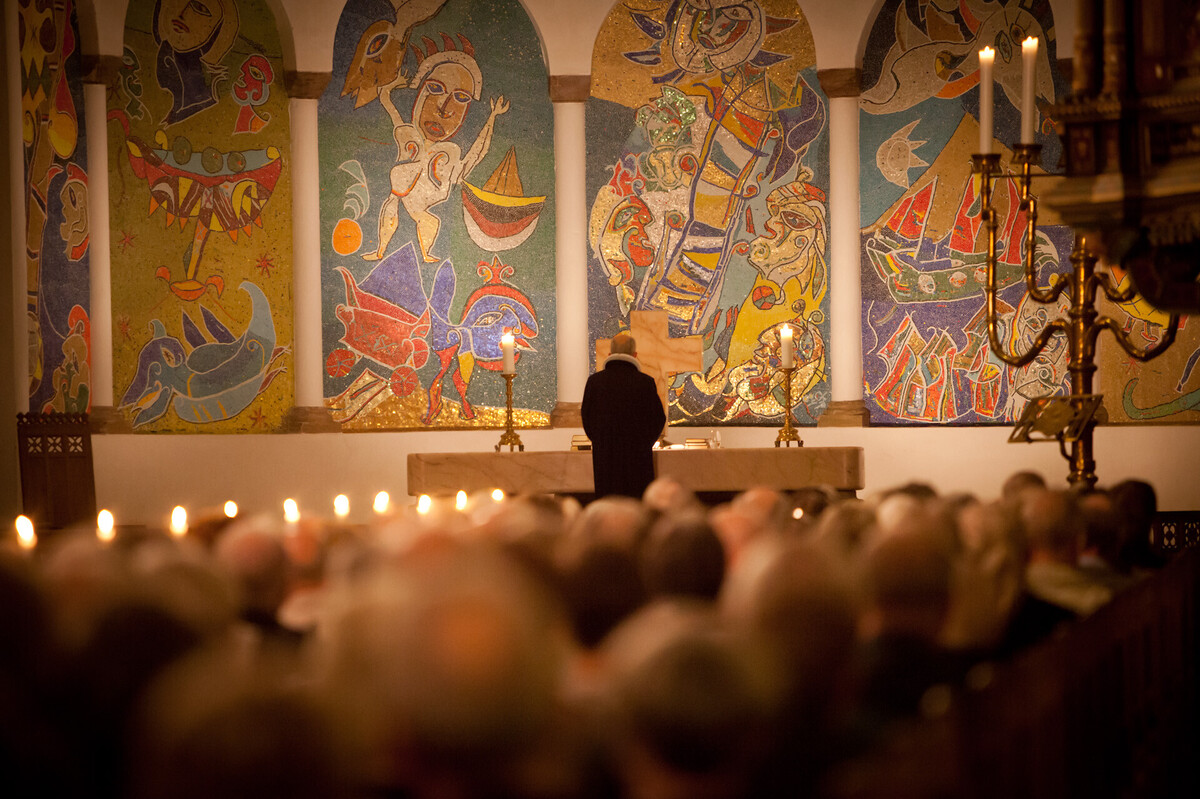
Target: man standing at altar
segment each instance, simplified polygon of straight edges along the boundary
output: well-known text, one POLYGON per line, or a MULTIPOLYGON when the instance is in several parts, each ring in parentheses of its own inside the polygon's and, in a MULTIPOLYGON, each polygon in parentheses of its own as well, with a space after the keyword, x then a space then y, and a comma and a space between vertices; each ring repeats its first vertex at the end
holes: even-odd
POLYGON ((640 498, 655 475, 652 449, 666 422, 665 412, 652 377, 642 372, 636 356, 636 342, 628 332, 621 332, 611 340, 611 353, 604 361, 603 368, 590 376, 586 384, 581 409, 584 430, 591 441, 595 493, 597 497, 615 494, 640 498))

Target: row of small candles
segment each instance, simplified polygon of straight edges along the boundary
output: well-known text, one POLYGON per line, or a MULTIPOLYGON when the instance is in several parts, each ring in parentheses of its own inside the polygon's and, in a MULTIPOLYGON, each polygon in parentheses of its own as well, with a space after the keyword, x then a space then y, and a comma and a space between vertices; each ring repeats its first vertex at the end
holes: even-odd
MULTIPOLYGON (((1038 46, 1038 39, 1031 36, 1022 41, 1022 68, 1021 123, 1020 144, 1034 144, 1037 115, 1035 108, 1035 82, 1038 46)), ((993 70, 996 50, 988 46, 979 51, 980 107, 979 154, 988 154, 992 152, 994 95, 993 70)))
MULTIPOLYGON (((29 552, 37 547, 38 539, 33 521, 25 515, 19 515, 14 523, 18 547, 29 552)), ((110 544, 117 538, 115 518, 111 511, 104 509, 97 513, 95 532, 97 539, 104 544, 110 544)), ((171 512, 167 530, 173 537, 184 537, 189 528, 187 510, 182 506, 175 506, 171 512)), ((391 496, 384 490, 375 495, 372 505, 373 510, 377 516, 385 516, 392 511, 391 496)), ((302 519, 299 505, 295 499, 289 498, 283 501, 283 518, 289 524, 296 524, 302 519)), ((340 521, 346 521, 350 512, 350 500, 346 494, 338 494, 333 501, 334 515, 340 521)), ((434 501, 431 496, 422 494, 418 497, 415 507, 418 514, 425 515, 432 510, 434 501)), ((223 514, 230 519, 236 518, 240 510, 236 502, 229 500, 223 505, 223 514)), ((466 491, 460 490, 455 497, 455 510, 464 511, 470 501, 466 491)), ((505 500, 505 492, 497 487, 490 492, 490 497, 495 503, 505 500)))

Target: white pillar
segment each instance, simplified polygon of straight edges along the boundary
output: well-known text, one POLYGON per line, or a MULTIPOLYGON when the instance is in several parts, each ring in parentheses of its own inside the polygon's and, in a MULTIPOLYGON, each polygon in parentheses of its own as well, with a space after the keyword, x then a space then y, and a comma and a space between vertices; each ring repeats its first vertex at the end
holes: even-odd
POLYGON ((862 426, 867 419, 863 396, 861 263, 860 258, 859 123, 858 95, 850 96, 831 96, 829 102, 830 167, 830 310, 831 318, 829 351, 831 379, 831 407, 818 423, 822 426, 862 426))
POLYGON ((289 418, 289 429, 300 432, 328 432, 340 429, 324 405, 322 371, 323 357, 321 329, 320 184, 318 146, 318 98, 292 97, 289 101, 290 120, 293 229, 293 365, 295 380, 295 402, 289 418))
POLYGON ((562 426, 579 426, 578 409, 589 372, 588 340, 587 267, 587 226, 585 102, 554 102, 554 142, 556 170, 556 242, 557 354, 558 404, 555 423, 562 426))
POLYGON ((84 103, 88 174, 89 246, 89 314, 91 330, 90 354, 91 358, 91 403, 93 414, 99 416, 114 412, 111 268, 109 188, 107 133, 107 88, 105 83, 84 83, 84 103))

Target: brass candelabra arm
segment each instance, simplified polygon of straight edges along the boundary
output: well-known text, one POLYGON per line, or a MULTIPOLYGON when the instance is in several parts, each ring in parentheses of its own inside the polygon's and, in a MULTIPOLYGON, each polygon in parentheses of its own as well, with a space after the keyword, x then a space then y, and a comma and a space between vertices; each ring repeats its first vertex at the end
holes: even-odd
POLYGON ((1096 319, 1089 331, 1094 336, 1104 329, 1111 330, 1117 342, 1127 354, 1139 361, 1149 361, 1162 354, 1174 343, 1179 326, 1180 316, 1176 313, 1171 313, 1161 339, 1153 345, 1145 348, 1140 348, 1132 344, 1120 323, 1111 317, 1103 316, 1096 319))
POLYGON ((1095 273, 1094 280, 1109 301, 1116 303, 1129 302, 1136 296, 1136 291, 1131 281, 1122 289, 1118 290, 1113 282, 1111 272, 1103 271, 1095 273))
POLYGON ((994 301, 989 297, 987 316, 989 344, 993 353, 1007 365, 1019 368, 1027 365, 1043 352, 1048 344, 1050 339, 1056 332, 1069 336, 1069 324, 1063 319, 1054 319, 1041 329, 1028 351, 1021 353, 1010 352, 1000 339, 999 334, 999 321, 994 310, 994 301))

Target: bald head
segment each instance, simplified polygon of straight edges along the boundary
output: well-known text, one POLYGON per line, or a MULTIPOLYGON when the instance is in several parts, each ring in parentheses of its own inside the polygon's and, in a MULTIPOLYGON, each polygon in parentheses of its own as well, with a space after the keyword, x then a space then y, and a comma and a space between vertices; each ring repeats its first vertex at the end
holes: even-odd
POLYGON ((615 335, 611 341, 610 352, 614 354, 636 355, 636 342, 632 335, 627 332, 622 332, 615 335))

